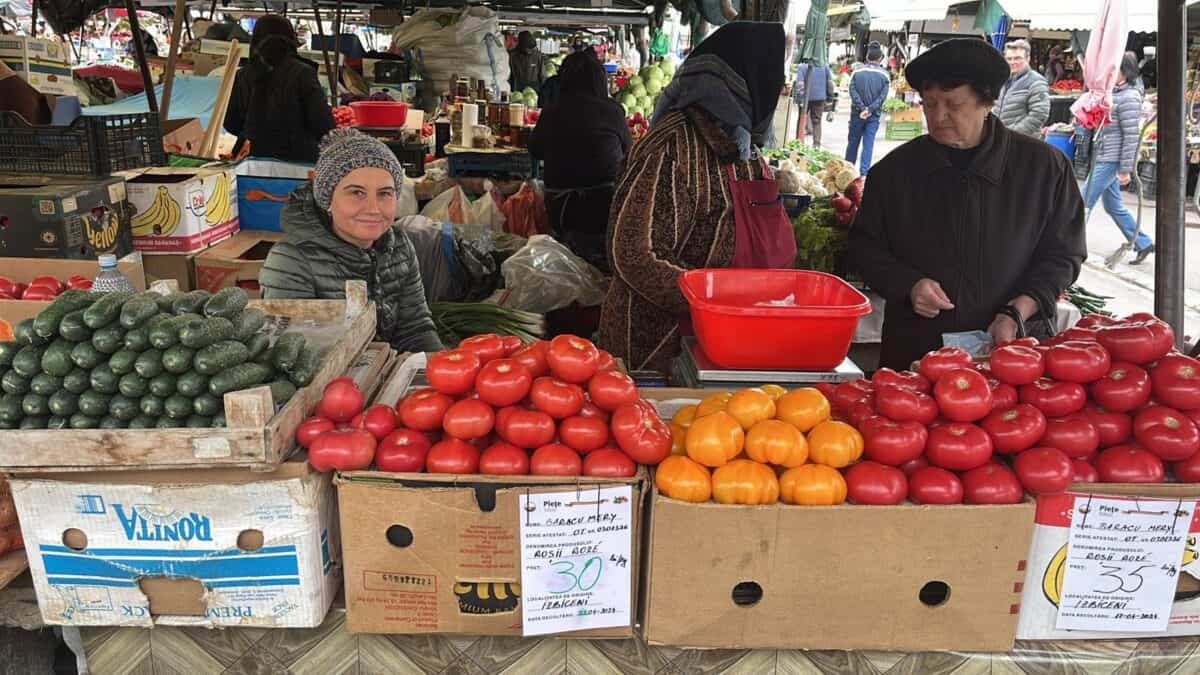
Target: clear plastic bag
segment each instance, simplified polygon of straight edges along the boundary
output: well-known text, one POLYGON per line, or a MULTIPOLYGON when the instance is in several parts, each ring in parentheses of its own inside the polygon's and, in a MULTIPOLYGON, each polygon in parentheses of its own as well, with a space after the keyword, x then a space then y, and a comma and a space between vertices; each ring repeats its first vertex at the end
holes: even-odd
POLYGON ((538 313, 546 313, 575 303, 587 307, 602 304, 605 292, 605 279, 597 269, 572 253, 567 247, 548 235, 537 235, 530 238, 523 248, 503 262, 501 270, 509 294, 504 304, 513 308, 538 313))
POLYGON ((523 184, 518 192, 506 199, 501 209, 506 218, 505 231, 524 237, 549 233, 548 218, 543 195, 537 181, 528 181, 523 184))

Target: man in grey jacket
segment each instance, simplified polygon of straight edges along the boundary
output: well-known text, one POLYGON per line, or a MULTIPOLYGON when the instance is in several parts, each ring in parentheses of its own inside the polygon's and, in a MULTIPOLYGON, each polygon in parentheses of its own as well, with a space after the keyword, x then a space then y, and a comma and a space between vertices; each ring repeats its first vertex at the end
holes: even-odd
POLYGON ((1010 69, 1010 78, 1002 89, 995 110, 1002 123, 1012 130, 1031 136, 1040 137, 1042 129, 1049 117, 1050 107, 1049 87, 1044 77, 1029 67, 1030 45, 1027 40, 1017 40, 1006 44, 1005 57, 1010 69))

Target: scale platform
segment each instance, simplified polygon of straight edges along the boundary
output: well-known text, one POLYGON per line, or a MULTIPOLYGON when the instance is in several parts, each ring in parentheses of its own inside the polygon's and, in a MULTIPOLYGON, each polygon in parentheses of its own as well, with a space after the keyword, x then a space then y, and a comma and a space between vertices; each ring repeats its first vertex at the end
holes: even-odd
POLYGON ((848 356, 835 370, 827 371, 734 370, 723 369, 713 364, 705 354, 694 337, 684 337, 682 343, 683 349, 673 362, 672 375, 682 386, 690 388, 728 388, 733 389, 763 384, 776 384, 787 387, 803 386, 821 382, 839 382, 856 380, 864 376, 863 372, 848 356))

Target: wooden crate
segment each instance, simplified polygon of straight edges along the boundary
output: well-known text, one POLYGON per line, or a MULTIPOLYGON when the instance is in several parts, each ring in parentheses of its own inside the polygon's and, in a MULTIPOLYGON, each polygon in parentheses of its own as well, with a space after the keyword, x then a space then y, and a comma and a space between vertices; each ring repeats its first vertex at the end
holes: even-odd
POLYGON ((275 414, 269 387, 263 386, 224 395, 227 427, 207 429, 188 428, 135 430, 0 430, 0 469, 12 473, 38 473, 50 471, 141 470, 192 467, 248 467, 268 470, 283 461, 295 449, 294 436, 297 427, 313 409, 327 383, 346 372, 376 333, 376 307, 368 300, 366 282, 352 280, 346 284, 346 300, 252 300, 249 305, 258 307, 268 314, 344 326, 338 341, 324 353, 318 375, 275 414))
POLYGON ((923 119, 923 114, 920 108, 913 107, 902 111, 897 111, 889 113, 889 121, 894 123, 913 122, 920 123, 923 119))

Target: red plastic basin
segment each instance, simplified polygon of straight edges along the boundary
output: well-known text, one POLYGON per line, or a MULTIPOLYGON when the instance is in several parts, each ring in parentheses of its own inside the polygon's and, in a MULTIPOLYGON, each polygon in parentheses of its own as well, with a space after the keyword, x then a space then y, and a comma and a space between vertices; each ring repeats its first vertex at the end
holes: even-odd
POLYGON ((350 102, 350 107, 354 112, 356 125, 366 127, 403 127, 407 118, 408 104, 403 102, 373 101, 350 102))
POLYGON ((699 269, 686 272, 679 277, 679 285, 688 302, 696 339, 707 356, 720 367, 731 369, 784 370, 806 370, 821 371, 834 369, 846 358, 859 318, 871 312, 870 302, 863 294, 836 276, 812 271, 772 269, 699 269), (759 303, 785 300, 789 295, 792 301, 786 306, 772 306, 759 303))

